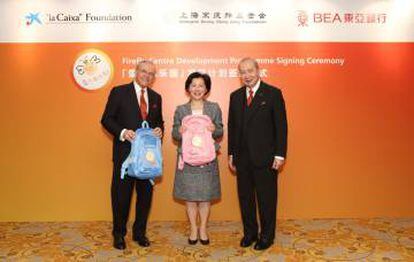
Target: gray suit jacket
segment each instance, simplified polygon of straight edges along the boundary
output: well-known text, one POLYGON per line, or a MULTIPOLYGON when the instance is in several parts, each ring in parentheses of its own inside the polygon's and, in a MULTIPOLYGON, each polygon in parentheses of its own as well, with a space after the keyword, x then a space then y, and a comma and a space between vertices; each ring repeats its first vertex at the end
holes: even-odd
MULTIPOLYGON (((219 139, 223 136, 223 132, 222 113, 220 108, 218 104, 216 103, 205 100, 203 107, 203 114, 209 116, 215 126, 215 130, 212 135, 215 140, 219 139)), ((172 134, 173 139, 179 142, 178 152, 181 153, 181 143, 182 137, 179 131, 179 129, 181 126, 182 119, 186 116, 192 114, 190 101, 188 103, 181 105, 177 106, 174 115, 174 121, 173 125, 172 134)), ((218 151, 220 147, 216 140, 215 145, 216 151, 218 151)))

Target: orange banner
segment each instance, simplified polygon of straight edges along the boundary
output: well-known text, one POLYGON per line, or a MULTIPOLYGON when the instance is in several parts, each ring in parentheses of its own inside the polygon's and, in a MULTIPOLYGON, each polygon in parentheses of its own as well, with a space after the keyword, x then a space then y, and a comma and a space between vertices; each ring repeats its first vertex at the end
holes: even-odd
MULTIPOLYGON (((248 56, 259 59, 264 81, 281 88, 286 102, 289 126, 289 136, 287 165, 279 177, 278 218, 414 216, 414 190, 414 169, 412 162, 414 155, 414 128, 413 77, 414 44, 410 43, 117 43, 57 44, 0 44, 1 69, 0 108, 2 142, 0 160, 1 171, 0 186, 0 221, 74 220, 111 220, 110 194, 112 141, 99 122, 111 87, 129 82, 134 63, 141 58, 152 58, 157 65, 158 76, 154 89, 162 95, 166 131, 163 144, 164 162, 164 178, 155 187, 151 216, 152 220, 186 220, 183 205, 172 198, 174 172, 176 163, 176 148, 171 137, 172 120, 175 107, 188 101, 183 85, 189 71, 202 70, 211 74, 213 83, 209 100, 219 102, 226 123, 230 93, 240 86, 237 76, 237 59, 248 56), (102 81, 102 87, 87 91, 77 83, 78 76, 74 76, 74 64, 83 52, 90 49, 98 50, 107 56, 109 74, 83 81, 102 81)), ((240 220, 235 178, 227 168, 227 125, 219 158, 223 198, 212 207, 212 220, 240 220)))

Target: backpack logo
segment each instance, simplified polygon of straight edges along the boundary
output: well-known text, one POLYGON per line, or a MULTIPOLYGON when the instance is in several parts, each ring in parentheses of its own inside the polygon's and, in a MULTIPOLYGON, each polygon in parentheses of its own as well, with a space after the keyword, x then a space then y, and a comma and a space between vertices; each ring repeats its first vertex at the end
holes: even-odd
POLYGON ((181 171, 184 167, 184 163, 194 166, 199 166, 212 162, 216 157, 216 153, 214 144, 214 140, 212 137, 212 132, 207 129, 212 123, 211 119, 205 115, 188 115, 182 119, 182 126, 186 126, 186 131, 182 135, 182 154, 179 159, 178 167, 181 171))

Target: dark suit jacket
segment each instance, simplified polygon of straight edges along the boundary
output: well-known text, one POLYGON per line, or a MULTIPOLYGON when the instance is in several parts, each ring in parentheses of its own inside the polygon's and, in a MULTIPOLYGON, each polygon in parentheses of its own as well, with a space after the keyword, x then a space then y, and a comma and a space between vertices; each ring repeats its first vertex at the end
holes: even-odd
POLYGON ((245 110, 247 104, 246 91, 246 87, 242 87, 232 93, 230 99, 228 125, 228 154, 233 156, 233 160, 236 166, 240 164, 240 155, 242 151, 242 146, 246 146, 249 153, 250 160, 255 166, 260 167, 272 166, 274 156, 286 157, 287 145, 287 125, 285 105, 281 91, 277 88, 269 85, 262 81, 256 93, 248 110, 245 110))
MULTIPOLYGON (((130 152, 131 148, 131 144, 128 140, 123 142, 119 140, 120 133, 124 128, 134 130, 141 127, 142 119, 136 92, 135 91, 133 82, 128 84, 115 87, 111 90, 101 122, 105 129, 113 135, 113 161, 116 163, 121 163, 126 159, 130 152)), ((150 127, 153 128, 160 127, 164 132, 164 123, 162 115, 162 100, 160 95, 148 87, 148 98, 149 110, 147 118, 150 127)))

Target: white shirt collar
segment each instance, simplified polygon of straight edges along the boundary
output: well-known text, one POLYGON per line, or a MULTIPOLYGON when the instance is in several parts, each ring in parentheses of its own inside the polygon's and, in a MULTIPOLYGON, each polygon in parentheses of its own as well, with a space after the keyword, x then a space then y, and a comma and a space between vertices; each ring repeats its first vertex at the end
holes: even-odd
MULTIPOLYGON (((142 87, 134 80, 133 82, 135 90, 137 94, 140 94, 141 92, 142 87)), ((145 90, 146 92, 146 87, 145 90)))
MULTIPOLYGON (((252 89, 253 93, 253 96, 257 91, 260 85, 261 81, 260 78, 252 89)), ((246 89, 247 96, 249 96, 249 89, 247 86, 246 89)))

